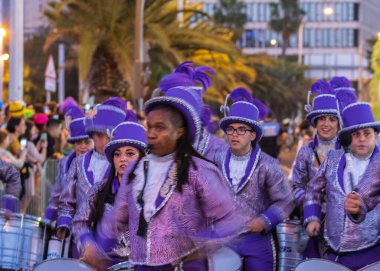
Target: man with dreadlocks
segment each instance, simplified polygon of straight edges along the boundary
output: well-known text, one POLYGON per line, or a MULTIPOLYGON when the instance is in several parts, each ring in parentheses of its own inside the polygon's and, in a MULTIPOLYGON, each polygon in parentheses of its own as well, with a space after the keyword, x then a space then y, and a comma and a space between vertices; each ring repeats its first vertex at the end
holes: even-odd
MULTIPOLYGON (((313 84, 307 98, 314 93, 313 107, 308 103, 305 107, 307 114, 306 118, 311 125, 316 128, 316 134, 311 142, 302 146, 297 155, 292 173, 291 180, 293 181, 295 201, 299 210, 303 209, 305 195, 307 185, 316 174, 321 164, 330 150, 341 148, 338 138, 339 122, 339 111, 335 89, 345 88, 350 89, 350 83, 347 79, 335 77, 329 83, 323 80, 318 80, 313 84)), ((322 236, 318 235, 310 238, 304 252, 304 257, 309 258, 319 258, 322 248, 321 244, 322 236)))
POLYGON ((215 74, 214 70, 210 67, 204 66, 195 67, 194 63, 187 61, 178 66, 173 73, 169 74, 162 78, 159 84, 158 90, 165 91, 176 86, 193 87, 198 84, 203 87, 198 90, 199 94, 195 96, 201 106, 196 110, 201 120, 202 126, 202 130, 193 145, 194 149, 207 159, 214 161, 217 152, 226 149, 228 147, 225 141, 222 140, 212 134, 207 130, 207 126, 210 124, 212 112, 210 106, 206 104, 203 104, 203 93, 210 87, 212 80, 208 73, 215 74))
POLYGON ((359 202, 354 201, 345 209, 345 201, 356 193, 369 185, 374 179, 378 180, 380 175, 380 153, 375 143, 377 133, 380 129, 380 122, 375 122, 369 103, 356 102, 356 96, 352 91, 342 90, 337 92, 337 97, 341 111, 343 126, 340 132, 339 137, 344 150, 331 150, 321 165, 317 173, 307 186, 304 208, 305 222, 309 236, 321 230, 321 212, 323 204, 326 204, 326 211, 324 233, 324 238, 327 243, 328 249, 325 254, 329 260, 337 262, 353 270, 358 270, 367 265, 380 260, 380 205, 367 214, 365 218, 355 217, 363 222, 358 223, 352 222, 351 212, 355 215, 355 211, 359 210, 359 202))
POLYGON ((235 88, 227 97, 223 109, 225 116, 220 122, 220 127, 226 134, 230 148, 222 154, 219 164, 231 190, 235 195, 235 200, 238 209, 242 210, 246 217, 245 221, 249 221, 248 226, 249 230, 239 236, 237 240, 233 241, 230 245, 243 259, 243 271, 267 271, 275 269, 275 249, 271 232, 280 222, 288 217, 294 207, 291 188, 277 160, 262 152, 258 144, 262 136, 262 131, 259 121, 266 113, 268 109, 260 100, 254 99, 248 90, 244 88, 235 88), (228 97, 234 101, 230 111, 227 107, 228 97))
POLYGON ((200 94, 195 87, 174 87, 164 92, 163 96, 153 98, 147 101, 144 108, 147 118, 147 135, 150 153, 139 160, 126 176, 127 180, 122 183, 115 200, 114 211, 107 220, 110 225, 109 237, 122 233, 128 227, 130 234, 130 242, 131 252, 128 259, 135 265, 135 270, 140 271, 152 270, 173 271, 178 263, 182 262, 182 270, 208 270, 206 258, 197 252, 201 246, 201 242, 194 242, 204 238, 221 238, 236 234, 242 228, 235 222, 241 220, 234 208, 232 195, 228 189, 218 168, 195 151, 192 144, 202 128, 197 110, 201 107, 196 96, 200 94))

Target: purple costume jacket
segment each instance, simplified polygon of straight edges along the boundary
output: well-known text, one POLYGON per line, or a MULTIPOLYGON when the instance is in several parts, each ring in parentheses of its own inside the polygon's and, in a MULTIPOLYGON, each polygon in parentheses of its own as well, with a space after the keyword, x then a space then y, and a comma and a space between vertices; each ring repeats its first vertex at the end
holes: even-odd
MULTIPOLYGON (((359 224, 352 222, 348 217, 344 209, 344 204, 345 196, 351 191, 345 191, 345 182, 349 182, 344 177, 344 171, 346 163, 345 155, 343 150, 332 150, 327 156, 316 175, 308 185, 305 200, 304 211, 306 224, 313 220, 320 221, 321 206, 326 198, 326 212, 324 236, 328 244, 334 251, 345 252, 356 251, 372 247, 379 242, 380 235, 380 206, 376 207, 373 211, 369 212, 363 222, 359 224)), ((367 185, 371 180, 379 178, 380 174, 380 154, 376 147, 371 157, 368 165, 357 186, 359 190, 367 185)))
MULTIPOLYGON (((292 194, 292 190, 288 182, 286 177, 281 169, 278 161, 265 153, 258 147, 252 150, 250 159, 247 167, 245 176, 241 180, 235 193, 235 201, 238 209, 242 210, 248 221, 256 217, 261 216, 265 223, 265 229, 267 232, 275 228, 277 224, 287 218, 294 208, 294 203, 292 194)), ((220 165, 223 174, 227 179, 232 191, 232 185, 230 181, 229 162, 231 155, 230 149, 225 152, 223 161, 220 165)))
POLYGON ((19 201, 19 197, 22 189, 21 184, 20 176, 19 172, 16 168, 0 159, 0 178, 3 183, 5 187, 5 194, 4 194, 1 207, 8 210, 12 212, 19 212, 19 207, 18 205, 19 201))
POLYGON ((47 208, 44 215, 44 218, 54 222, 57 218, 59 199, 62 192, 67 185, 67 174, 74 159, 76 157, 75 152, 71 152, 69 155, 59 160, 57 174, 55 180, 54 186, 52 187, 50 197, 47 208))
MULTIPOLYGON (((78 249, 81 254, 89 242, 95 242, 101 246, 106 253, 112 253, 118 244, 118 240, 114 238, 109 239, 104 236, 103 231, 107 229, 108 223, 103 219, 108 216, 104 214, 112 212, 113 208, 113 205, 109 203, 105 203, 104 208, 104 212, 99 222, 94 221, 94 217, 99 210, 96 210, 96 203, 99 199, 101 193, 106 193, 105 188, 107 181, 103 182, 99 182, 93 185, 88 192, 86 199, 78 210, 73 219, 72 226, 72 231, 75 238, 78 249), (96 226, 92 224, 96 222, 96 226)), ((117 189, 112 189, 113 196, 117 193, 117 189)), ((123 238, 124 244, 128 241, 124 238, 123 238)), ((116 181, 118 187, 118 181, 116 177, 114 181, 116 181)))
MULTIPOLYGON (((82 155, 75 158, 67 174, 67 185, 62 192, 59 201, 59 206, 57 224, 57 228, 65 228, 69 229, 71 225, 72 220, 75 214, 77 209, 86 199, 87 193, 90 187, 94 185, 94 177, 91 171, 88 171, 89 165, 91 158, 92 154, 95 150, 91 150, 82 155)), ((103 176, 108 176, 108 168, 103 176)))
POLYGON ((184 257, 199 249, 202 245, 201 240, 207 239, 214 235, 215 239, 238 235, 244 229, 235 221, 241 221, 245 228, 245 222, 235 209, 233 202, 233 196, 226 185, 220 172, 213 164, 198 158, 193 157, 197 170, 191 167, 189 171, 189 183, 183 185, 181 193, 176 188, 176 178, 175 170, 169 170, 168 177, 162 185, 155 201, 155 210, 147 226, 147 232, 145 237, 138 236, 137 232, 141 207, 137 202, 138 195, 141 191, 144 180, 143 165, 144 157, 139 163, 135 171, 136 177, 129 183, 123 180, 115 200, 114 211, 106 220, 110 231, 106 234, 110 237, 121 234, 129 229, 131 252, 128 258, 133 264, 155 266, 177 263, 184 257), (210 233, 210 225, 212 225, 212 232, 210 233))
POLYGON ((202 132, 198 141, 194 144, 194 148, 203 156, 209 160, 211 161, 215 161, 217 152, 223 151, 229 148, 225 141, 210 133, 204 128, 202 132))

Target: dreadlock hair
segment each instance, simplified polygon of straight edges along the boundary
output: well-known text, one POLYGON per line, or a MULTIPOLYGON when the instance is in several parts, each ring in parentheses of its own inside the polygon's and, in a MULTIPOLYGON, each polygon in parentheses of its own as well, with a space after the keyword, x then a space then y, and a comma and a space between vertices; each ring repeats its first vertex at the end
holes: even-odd
MULTIPOLYGON (((182 192, 183 185, 189 183, 189 170, 191 166, 197 171, 197 167, 195 163, 192 158, 192 156, 202 159, 209 162, 214 163, 210 161, 197 152, 189 142, 188 133, 188 128, 185 119, 180 111, 174 107, 169 105, 163 104, 153 106, 150 110, 150 112, 156 110, 163 110, 169 112, 169 119, 172 124, 177 128, 184 128, 184 134, 177 140, 175 158, 174 158, 177 165, 177 176, 182 176, 179 178, 177 178, 177 188, 179 192, 182 192)), ((134 170, 132 170, 128 180, 131 181, 134 177, 134 170)))
MULTIPOLYGON (((104 186, 98 191, 99 197, 95 203, 95 208, 96 212, 93 216, 93 220, 95 223, 95 225, 100 221, 103 215, 106 202, 112 205, 113 205, 116 196, 117 195, 112 193, 112 186, 114 178, 116 174, 116 169, 113 162, 110 165, 110 169, 108 177, 106 182, 104 186)), ((143 151, 139 150, 139 159, 138 157, 139 161, 143 155, 143 151)))

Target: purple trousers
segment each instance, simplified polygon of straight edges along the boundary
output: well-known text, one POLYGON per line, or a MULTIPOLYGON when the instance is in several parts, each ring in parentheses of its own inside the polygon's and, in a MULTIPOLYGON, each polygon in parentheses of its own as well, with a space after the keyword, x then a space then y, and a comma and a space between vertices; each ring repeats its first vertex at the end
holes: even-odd
POLYGON ((242 257, 243 257, 243 267, 242 271, 273 271, 275 267, 275 248, 274 243, 272 238, 272 234, 268 234, 264 235, 253 233, 248 233, 240 236, 236 239, 230 244, 228 246, 232 249, 242 257))
MULTIPOLYGON (((183 271, 207 271, 208 269, 208 264, 206 259, 196 259, 198 260, 194 260, 188 261, 183 263, 182 268, 183 271)), ((168 265, 156 266, 146 266, 142 265, 138 266, 135 266, 135 271, 174 271, 176 267, 170 264, 166 264, 168 265)))
POLYGON ((327 257, 328 257, 328 260, 335 261, 340 264, 344 265, 345 266, 353 271, 359 270, 359 269, 364 267, 367 265, 380 261, 380 244, 378 244, 374 246, 369 248, 357 251, 344 253, 341 253, 336 261, 337 255, 336 253, 329 253, 327 257))

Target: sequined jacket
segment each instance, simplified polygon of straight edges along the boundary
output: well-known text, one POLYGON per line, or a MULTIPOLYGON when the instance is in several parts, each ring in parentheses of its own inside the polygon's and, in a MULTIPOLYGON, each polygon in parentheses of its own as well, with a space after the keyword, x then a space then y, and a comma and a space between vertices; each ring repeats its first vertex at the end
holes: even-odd
MULTIPOLYGON (((86 200, 86 196, 88 191, 90 187, 94 185, 94 178, 92 172, 88 170, 89 165, 93 151, 91 150, 82 155, 75 158, 72 165, 69 170, 67 174, 67 184, 60 196, 59 201, 58 215, 57 224, 57 228, 65 228, 70 229, 71 223, 76 211, 82 203, 86 200)), ((103 176, 108 176, 109 169, 108 168, 103 176)), ((106 178, 102 178, 103 181, 106 178)))
POLYGON ((224 151, 229 148, 225 141, 210 133, 205 129, 203 129, 202 133, 198 141, 194 144, 194 148, 202 155, 206 158, 211 161, 215 161, 215 159, 217 152, 224 151))
MULTIPOLYGON (((208 240, 211 236, 223 239, 229 237, 238 235, 248 224, 234 207, 232 194, 227 187, 219 170, 212 164, 201 159, 192 157, 197 169, 191 167, 189 171, 189 183, 183 185, 181 193, 176 188, 175 184, 167 186, 172 181, 165 181, 161 187, 158 197, 162 199, 148 223, 146 235, 142 237, 137 234, 141 207, 137 202, 137 197, 141 192, 144 179, 143 166, 145 158, 141 160, 135 172, 136 176, 130 183, 123 181, 116 197, 114 210, 105 221, 109 223, 107 236, 118 235, 129 229, 131 252, 129 260, 134 264, 154 266, 172 263, 177 263, 184 257, 199 249, 204 244, 203 240, 208 240)), ((169 180, 175 180, 175 174, 171 172, 169 180)))
MULTIPOLYGON (((236 192, 235 193, 235 201, 239 209, 243 211, 247 220, 249 220, 261 216, 265 223, 265 230, 268 232, 276 227, 276 225, 286 219, 292 211, 295 205, 294 202, 291 187, 279 164, 278 160, 266 154, 259 149, 257 156, 247 180, 240 183, 236 192)), ((226 173, 227 167, 225 160, 227 155, 227 151, 223 155, 224 159, 219 164, 226 181, 232 190, 232 185, 229 181, 226 173)), ((245 168, 241 170, 246 170, 245 168)))
POLYGON ((3 183, 5 187, 5 193, 2 200, 1 207, 8 210, 12 212, 19 212, 19 197, 22 189, 19 171, 11 165, 0 159, 0 178, 3 183))
POLYGON ((51 221, 55 221, 57 218, 58 206, 59 202, 59 198, 64 188, 67 184, 67 174, 73 161, 76 157, 75 152, 71 152, 69 155, 59 160, 56 178, 55 177, 55 182, 52 188, 47 208, 44 215, 44 218, 51 221))
MULTIPOLYGON (((321 206, 325 200, 324 194, 326 193, 326 215, 325 222, 324 237, 331 248, 336 251, 343 252, 355 251, 373 246, 379 242, 380 235, 380 205, 368 213, 364 221, 360 224, 356 224, 348 218, 344 209, 344 201, 346 194, 352 191, 345 191, 344 184, 349 181, 343 178, 346 161, 343 150, 333 150, 327 155, 318 172, 308 185, 305 197, 304 212, 306 224, 313 220, 320 221, 321 206)), ((368 165, 357 186, 359 190, 366 186, 373 179, 379 179, 380 173, 380 155, 377 149, 373 154, 368 165)))

